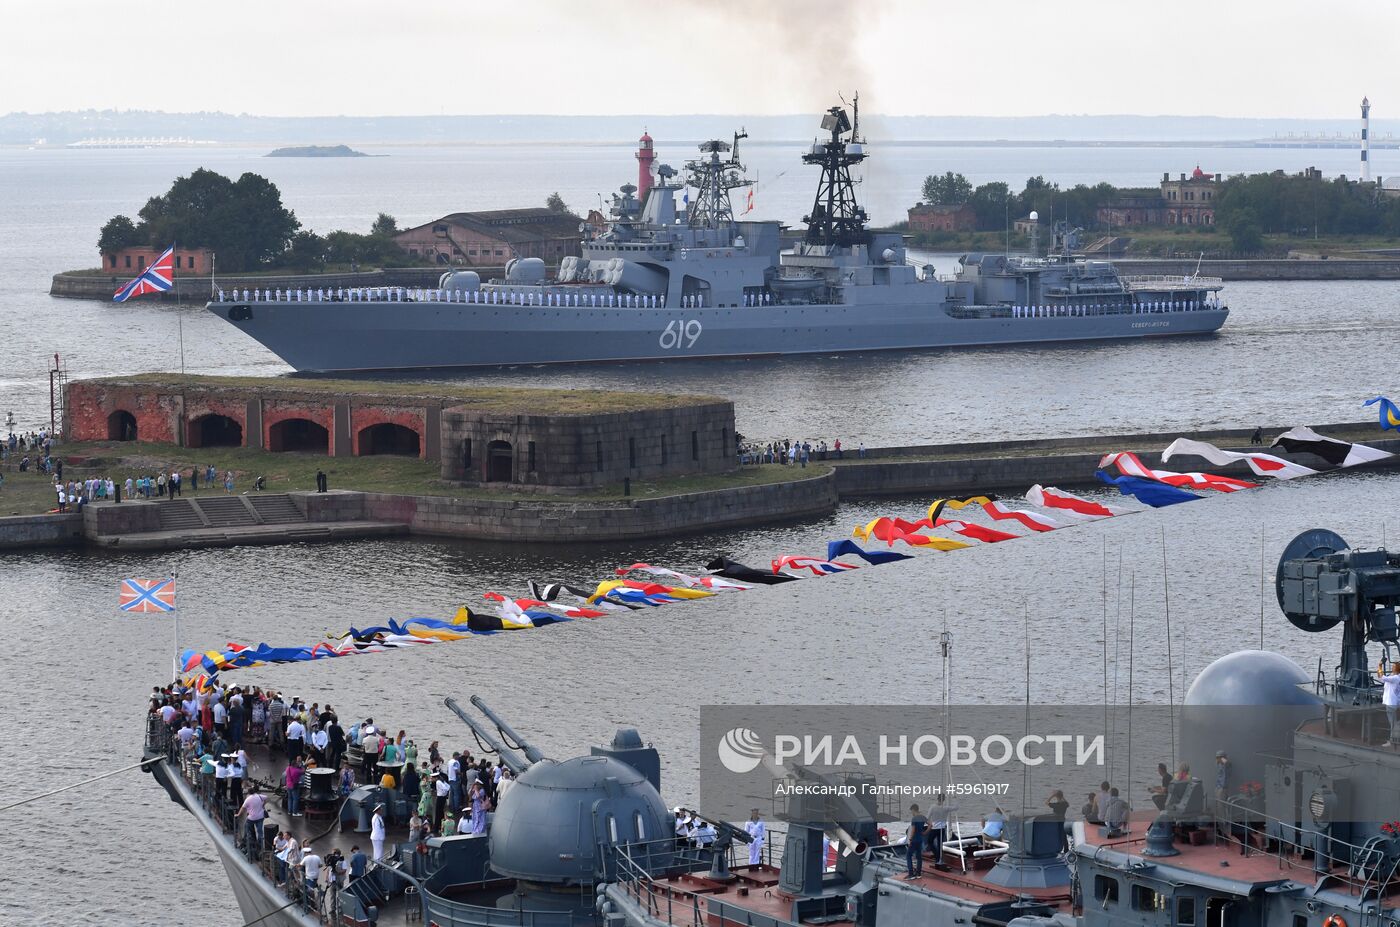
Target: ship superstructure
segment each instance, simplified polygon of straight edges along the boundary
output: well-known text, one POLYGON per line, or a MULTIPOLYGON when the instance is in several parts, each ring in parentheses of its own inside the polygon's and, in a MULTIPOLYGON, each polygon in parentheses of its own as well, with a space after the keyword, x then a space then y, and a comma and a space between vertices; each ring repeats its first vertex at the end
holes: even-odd
MULTIPOLYGON (((1127 278, 1106 261, 1084 260, 1074 254, 1072 229, 1058 229, 1058 248, 1045 260, 986 254, 966 254, 952 277, 911 261, 900 233, 869 229, 853 173, 869 156, 855 103, 831 108, 821 119, 822 134, 801 157, 819 172, 816 193, 801 237, 788 243, 780 222, 747 220, 747 208, 736 217, 732 191, 749 186, 739 154, 742 131, 730 141, 708 140, 681 171, 659 163, 645 190, 629 183, 614 194, 606 224, 582 224, 580 256, 563 257, 553 277, 541 258, 512 259, 499 279, 483 280, 475 270, 447 271, 434 288, 224 292, 207 306, 301 371, 360 371, 854 352, 1203 334, 1218 331, 1229 313, 1219 300, 1220 279, 1195 276, 1127 278)), ((655 155, 647 136, 641 164, 648 169, 655 155)))

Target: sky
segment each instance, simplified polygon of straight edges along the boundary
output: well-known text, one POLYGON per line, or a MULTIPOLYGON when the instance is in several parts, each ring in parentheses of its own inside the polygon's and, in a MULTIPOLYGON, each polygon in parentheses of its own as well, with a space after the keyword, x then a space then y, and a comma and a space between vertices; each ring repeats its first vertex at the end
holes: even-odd
POLYGON ((216 111, 272 116, 486 114, 792 114, 824 109, 836 93, 858 91, 867 112, 897 115, 971 115, 1116 114, 1350 118, 1366 93, 1383 116, 1386 99, 1400 112, 1400 77, 1387 44, 1400 32, 1400 2, 1279 0, 986 0, 976 3, 923 0, 462 0, 203 0, 47 0, 37 3, 4 2, 8 42, 0 63, 0 113, 93 109, 153 109, 171 112, 216 111))

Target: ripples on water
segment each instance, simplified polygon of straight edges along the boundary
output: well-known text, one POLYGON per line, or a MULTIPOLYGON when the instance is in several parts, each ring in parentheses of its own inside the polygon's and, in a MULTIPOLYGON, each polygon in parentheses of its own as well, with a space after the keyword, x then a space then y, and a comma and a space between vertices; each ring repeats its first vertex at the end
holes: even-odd
MULTIPOLYGON (((638 613, 391 654, 240 672, 228 678, 334 703, 345 718, 370 713, 420 740, 469 745, 468 733, 441 702, 479 692, 553 756, 569 756, 633 723, 663 751, 663 786, 672 804, 696 796, 698 705, 719 702, 931 702, 941 690, 937 635, 945 626, 955 634, 955 702, 994 702, 1020 692, 1023 601, 1030 616, 1035 699, 1069 703, 1101 699, 1104 551, 1136 590, 1136 699, 1159 702, 1167 696, 1160 539, 1167 532, 1177 693, 1210 659, 1259 640, 1261 531, 1270 572, 1284 541, 1308 527, 1331 526, 1355 544, 1379 544, 1400 477, 1357 473, 1299 481, 1017 541, 638 613)), ((295 644, 390 616, 446 615, 489 588, 522 595, 526 577, 592 581, 635 559, 693 571, 718 551, 759 566, 778 553, 816 553, 875 514, 921 515, 919 500, 846 504, 830 519, 626 546, 528 547, 395 540, 137 555, 64 551, 0 556, 0 593, 7 641, 0 657, 0 801, 137 760, 146 694, 168 672, 172 627, 165 619, 116 617, 114 588, 120 576, 180 571, 183 643, 214 647, 230 640, 295 644)), ((741 430, 755 437, 836 437, 870 444, 1357 419, 1361 399, 1394 386, 1395 283, 1237 284, 1226 291, 1234 313, 1220 337, 1036 349, 1020 348, 475 374, 468 382, 712 391, 736 399, 741 430)), ((276 375, 286 368, 243 335, 198 309, 55 300, 43 295, 54 267, 91 265, 96 229, 113 213, 133 210, 190 164, 191 152, 1 152, 0 406, 31 426, 47 418, 46 357, 61 349, 77 376, 178 368, 177 320, 183 320, 189 370, 276 375)), ((242 924, 221 868, 198 827, 144 775, 127 774, 7 813, 0 848, 0 925, 163 924, 179 920, 217 927, 242 924)), ((221 171, 264 170, 282 185, 287 201, 313 228, 365 227, 380 208, 415 222, 452 209, 518 205, 538 198, 534 167, 501 168, 514 154, 461 152, 336 162, 259 161, 252 151, 199 153, 221 171)), ((567 200, 620 183, 632 171, 626 150, 593 148, 550 157, 567 200)), ((1308 667, 1335 657, 1335 639, 1295 632, 1265 600, 1265 640, 1308 667)), ((1146 164, 1098 174, 1120 182, 1149 182, 1161 167, 1146 164)), ((931 151, 907 167, 912 179, 945 164, 959 153, 931 151)), ((776 187, 764 208, 801 212, 804 196, 776 187)), ((1116 625, 1117 580, 1110 583, 1110 620, 1116 625)), ((1041 172, 1026 164, 1006 167, 1010 176, 1041 172)))

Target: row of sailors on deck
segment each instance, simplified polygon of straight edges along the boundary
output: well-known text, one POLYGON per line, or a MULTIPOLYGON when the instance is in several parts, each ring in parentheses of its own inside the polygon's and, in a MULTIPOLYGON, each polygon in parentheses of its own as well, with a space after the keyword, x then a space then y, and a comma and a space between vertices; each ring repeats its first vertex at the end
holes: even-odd
MULTIPOLYGON (((1124 310, 1121 304, 1095 304, 1091 305, 1051 306, 1010 306, 1012 316, 1018 318, 1085 317, 1106 314, 1121 314, 1124 310)), ((1128 308, 1129 314, 1199 311, 1221 308, 1218 299, 1201 300, 1133 302, 1128 308)))
MULTIPOLYGON (((389 288, 363 289, 268 290, 254 289, 233 290, 230 294, 221 290, 218 295, 218 302, 441 302, 484 305, 505 305, 547 307, 630 308, 666 308, 666 295, 607 292, 547 292, 502 290, 422 289, 393 287, 389 288)), ((703 295, 697 294, 682 297, 682 307, 687 308, 701 308, 704 304, 703 295)), ((759 305, 759 296, 746 296, 744 305, 759 305)), ((763 294, 761 301, 764 305, 771 303, 771 294, 763 294)))

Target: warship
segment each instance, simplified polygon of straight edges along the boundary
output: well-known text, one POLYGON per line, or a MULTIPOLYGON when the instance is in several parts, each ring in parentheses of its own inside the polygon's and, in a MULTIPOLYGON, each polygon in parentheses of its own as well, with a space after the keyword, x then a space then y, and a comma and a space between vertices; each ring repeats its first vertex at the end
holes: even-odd
MULTIPOLYGON (((1312 675, 1278 653, 1252 649, 1221 657, 1196 676, 1179 717, 1181 756, 1210 766, 1221 709, 1241 706, 1254 712, 1250 731, 1231 740, 1239 785, 1226 790, 1185 775, 1166 788, 1158 811, 1104 825, 1013 811, 1001 840, 949 839, 921 873, 906 875, 906 847, 888 839, 905 823, 863 797, 788 809, 785 833, 772 828, 758 841, 750 830, 707 817, 714 825, 682 835, 691 813, 662 801, 660 753, 631 728, 620 729, 609 744, 559 762, 549 758, 476 697, 476 714, 448 698, 447 705, 516 776, 479 833, 405 840, 406 803, 395 789, 365 784, 342 796, 321 772, 304 785, 306 817, 290 817, 274 808, 269 819, 324 855, 366 840, 375 808, 387 809, 389 845, 383 858, 347 884, 313 893, 295 877, 277 885, 269 829, 264 846, 238 844, 233 804, 213 796, 156 711, 151 714, 145 743, 149 767, 173 800, 188 809, 214 842, 246 921, 276 927, 420 922, 440 927, 950 927, 969 924, 994 927, 1394 927, 1400 913, 1400 759, 1367 650, 1374 643, 1392 658, 1399 639, 1400 553, 1351 548, 1332 531, 1313 529, 1294 539, 1283 552, 1275 575, 1279 604, 1294 628, 1314 634, 1342 626, 1341 661, 1312 675)), ((274 781, 285 759, 252 745, 252 777, 274 781)), ((820 779, 825 774, 794 767, 790 774, 820 779)))
POLYGON ((851 108, 833 107, 821 119, 821 135, 801 157, 820 174, 802 237, 787 248, 781 223, 736 217, 730 192, 750 185, 737 149, 744 134, 700 144, 700 157, 685 162, 683 174, 665 164, 641 169, 641 187, 626 183, 612 199, 610 219, 581 226, 580 256, 564 257, 552 279, 541 258, 512 258, 500 278, 483 281, 476 270, 448 270, 433 289, 242 290, 219 294, 206 308, 258 341, 298 371, 315 373, 768 356, 1066 342, 1215 333, 1229 313, 1220 300, 1221 280, 1196 275, 1125 277, 1109 262, 1077 256, 1075 230, 1057 223, 1049 258, 1026 258, 1002 254, 964 254, 954 275, 938 275, 932 265, 912 261, 901 233, 869 229, 851 172, 870 156, 859 130, 858 99, 851 108))

